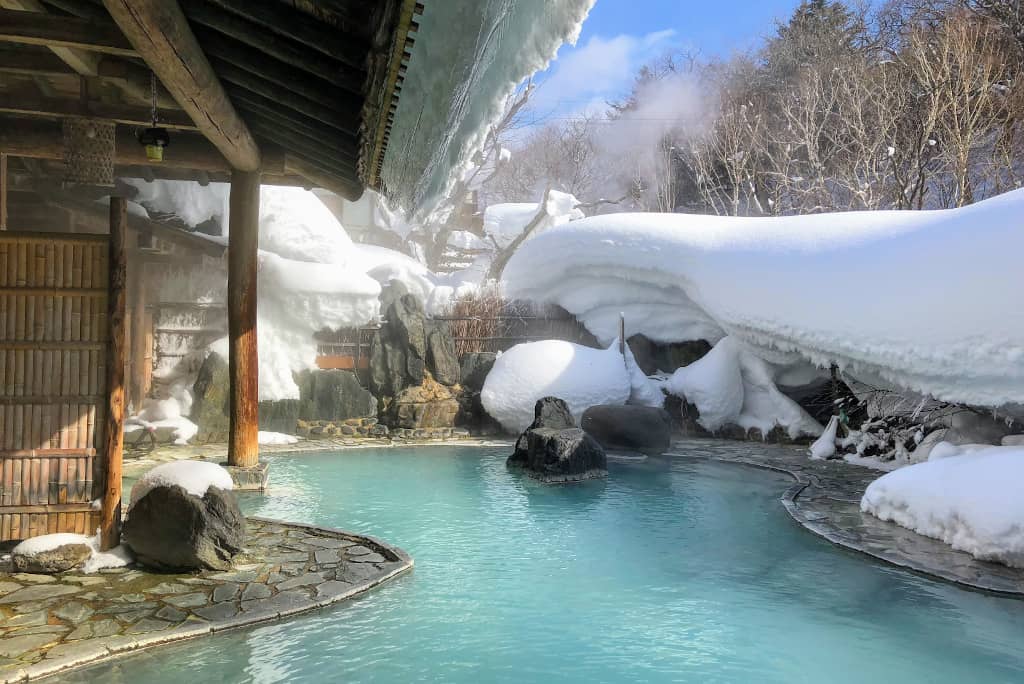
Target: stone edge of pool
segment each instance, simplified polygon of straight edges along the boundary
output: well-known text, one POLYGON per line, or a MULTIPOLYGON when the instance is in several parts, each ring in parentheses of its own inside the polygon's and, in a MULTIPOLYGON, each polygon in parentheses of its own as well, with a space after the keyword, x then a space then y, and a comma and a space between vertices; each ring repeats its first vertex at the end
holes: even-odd
POLYGON ((259 610, 234 615, 225 619, 211 619, 203 624, 186 623, 171 629, 148 635, 121 636, 110 639, 87 639, 82 642, 84 648, 72 655, 47 659, 11 672, 0 674, 0 680, 5 684, 38 680, 65 673, 74 669, 127 655, 152 647, 180 642, 208 635, 269 623, 327 607, 365 593, 382 584, 414 568, 414 559, 400 548, 375 537, 322 526, 251 516, 248 521, 305 531, 312 536, 351 540, 393 556, 399 565, 340 592, 330 593, 323 599, 309 598, 307 602, 277 610, 259 610))
POLYGON ((1024 599, 1024 570, 975 559, 965 552, 954 550, 945 543, 860 512, 860 500, 868 484, 881 474, 877 471, 840 461, 814 461, 795 449, 790 458, 766 456, 761 458, 699 453, 680 453, 679 449, 686 442, 673 444, 673 450, 664 455, 737 464, 783 473, 796 480, 782 495, 781 501, 789 516, 805 529, 839 547, 862 554, 896 567, 971 590, 1016 599, 1024 599))

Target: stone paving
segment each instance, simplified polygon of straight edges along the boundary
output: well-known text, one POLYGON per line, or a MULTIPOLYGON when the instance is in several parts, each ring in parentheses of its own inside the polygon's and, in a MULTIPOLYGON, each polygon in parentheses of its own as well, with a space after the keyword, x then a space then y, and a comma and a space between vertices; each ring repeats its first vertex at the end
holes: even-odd
POLYGON ((721 451, 721 440, 688 440, 674 442, 671 455, 710 459, 743 464, 787 473, 797 481, 783 496, 782 501, 790 515, 805 528, 842 547, 857 551, 909 570, 977 590, 1024 598, 1024 570, 975 559, 969 554, 954 550, 948 545, 860 511, 860 500, 867 486, 882 474, 878 471, 836 460, 816 461, 809 459, 805 447, 793 448, 773 446, 769 449, 759 450, 748 443, 734 450, 721 451))
POLYGON ((325 606, 361 593, 413 567, 413 560, 401 550, 372 538, 323 528, 250 517, 247 522, 246 547, 227 572, 213 571, 189 574, 153 574, 133 568, 108 569, 93 575, 70 573, 56 575, 12 574, 9 561, 0 564, 0 682, 26 681, 141 648, 267 621, 325 606))

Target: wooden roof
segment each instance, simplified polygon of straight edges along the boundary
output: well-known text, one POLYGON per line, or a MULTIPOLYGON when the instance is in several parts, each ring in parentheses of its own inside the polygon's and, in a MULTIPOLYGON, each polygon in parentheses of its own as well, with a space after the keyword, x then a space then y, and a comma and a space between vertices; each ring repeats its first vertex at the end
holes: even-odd
POLYGON ((379 187, 378 177, 421 5, 409 0, 0 0, 0 152, 61 163, 60 119, 69 116, 86 115, 118 121, 118 174, 148 167, 154 176, 218 179, 256 159, 266 181, 325 187, 351 199, 359 196, 365 187, 379 187), (150 164, 133 136, 136 129, 149 126, 151 69, 158 77, 159 121, 173 136, 162 163, 150 164), (160 59, 161 39, 165 55, 169 46, 182 54, 160 59), (187 54, 193 43, 200 54, 187 54), (227 100, 218 105, 218 92, 227 100))

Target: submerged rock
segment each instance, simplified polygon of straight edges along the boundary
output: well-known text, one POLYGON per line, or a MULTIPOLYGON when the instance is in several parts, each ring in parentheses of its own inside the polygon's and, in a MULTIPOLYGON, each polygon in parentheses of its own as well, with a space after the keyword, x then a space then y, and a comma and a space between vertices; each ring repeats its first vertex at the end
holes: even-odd
POLYGON ((124 540, 131 547, 139 563, 158 570, 209 569, 225 570, 229 568, 231 559, 243 547, 245 521, 232 492, 210 486, 203 497, 194 496, 178 485, 152 487, 139 501, 133 503, 124 527, 124 540))
POLYGON ((596 439, 604 448, 630 450, 656 455, 665 452, 671 446, 671 433, 672 429, 670 416, 664 409, 631 405, 600 405, 588 408, 584 413, 581 422, 582 428, 596 439))
POLYGON ((567 404, 557 397, 546 397, 536 401, 534 422, 517 440, 514 452, 507 461, 507 467, 524 470, 531 476, 548 483, 568 482, 607 476, 607 459, 604 450, 596 440, 578 427, 567 404))
POLYGON ((607 458, 604 450, 596 440, 580 428, 557 429, 553 428, 538 428, 527 431, 527 463, 525 469, 528 474, 544 482, 553 483, 579 481, 607 476, 607 458))
POLYGON ((540 399, 535 403, 533 423, 518 438, 515 444, 514 452, 507 461, 507 467, 527 467, 528 461, 528 441, 527 436, 530 430, 541 428, 565 429, 576 427, 575 421, 567 404, 562 399, 548 396, 540 399))

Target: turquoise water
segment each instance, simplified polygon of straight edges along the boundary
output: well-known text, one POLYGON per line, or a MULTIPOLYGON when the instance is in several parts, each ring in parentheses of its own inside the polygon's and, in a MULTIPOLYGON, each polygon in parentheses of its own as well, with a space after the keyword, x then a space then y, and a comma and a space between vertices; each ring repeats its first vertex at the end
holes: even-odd
MULTIPOLYGON (((289 621, 159 649, 66 676, 65 681, 184 682, 786 682, 1023 682, 1024 674, 1024 603, 968 592, 888 567, 829 545, 791 522, 778 500, 790 479, 755 469, 683 458, 651 459, 642 463, 612 463, 608 480, 570 486, 542 486, 504 469, 506 449, 440 448, 380 449, 270 457, 273 489, 267 496, 245 495, 245 512, 371 533, 403 547, 416 559, 416 570, 352 602, 289 621)), ((777 447, 701 442, 691 450, 768 449, 777 447)))

